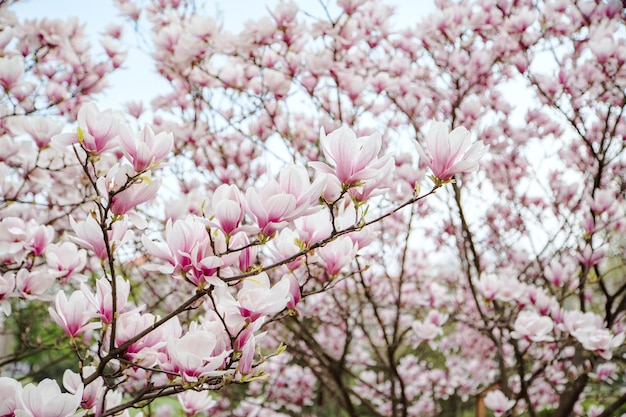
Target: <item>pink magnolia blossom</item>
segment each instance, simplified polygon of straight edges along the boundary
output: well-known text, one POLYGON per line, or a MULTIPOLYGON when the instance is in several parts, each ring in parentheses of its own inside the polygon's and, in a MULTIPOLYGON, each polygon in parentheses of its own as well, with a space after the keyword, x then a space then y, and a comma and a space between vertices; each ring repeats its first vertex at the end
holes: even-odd
POLYGON ((128 128, 122 116, 110 110, 100 111, 94 103, 87 103, 82 106, 78 113, 78 127, 76 133, 63 133, 56 135, 52 138, 53 143, 63 146, 71 145, 77 143, 81 144, 85 150, 94 154, 98 155, 117 146, 118 138, 121 130, 128 128))
MULTIPOLYGON (((269 251, 272 255, 273 260, 276 262, 289 258, 300 252, 301 247, 298 243, 299 239, 298 233, 286 227, 277 234, 268 246, 269 251)), ((299 257, 294 260, 286 264, 287 268, 291 270, 295 270, 302 266, 302 258, 299 257)))
POLYGON ((24 59, 19 56, 15 56, 11 57, 4 57, 0 58, 0 84, 6 92, 14 87, 24 74, 24 59))
POLYGON ((214 216, 218 222, 219 226, 225 234, 229 235, 239 230, 240 225, 244 217, 246 209, 246 201, 240 190, 236 186, 232 185, 222 184, 214 192, 211 201, 214 216))
POLYGON ((358 248, 348 236, 342 236, 322 247, 317 250, 317 253, 321 260, 321 263, 327 271, 329 275, 336 275, 340 273, 343 268, 350 264, 354 258, 358 249, 358 248))
POLYGON ((493 411, 496 416, 500 416, 512 408, 515 404, 515 400, 510 400, 499 390, 494 390, 489 392, 485 395, 484 402, 485 406, 489 409, 493 411))
POLYGON ((317 203, 324 187, 323 178, 318 177, 312 184, 304 167, 294 165, 290 165, 281 171, 278 182, 272 180, 263 186, 249 188, 246 192, 247 211, 255 218, 263 236, 271 236, 288 222, 302 216, 312 214, 321 208, 317 203))
POLYGON ((584 249, 582 249, 580 253, 577 254, 577 259, 585 268, 589 269, 600 262, 600 260, 606 256, 605 250, 601 249, 594 249, 589 245, 585 245, 584 249))
POLYGON ((223 368, 226 360, 232 351, 225 350, 217 353, 218 342, 214 333, 203 329, 192 329, 180 338, 170 338, 167 342, 167 352, 170 366, 172 367, 172 371, 180 374, 184 381, 189 382, 194 382, 205 376, 218 376, 224 373, 223 368))
POLYGON ((18 398, 18 406, 16 410, 16 416, 25 417, 68 417, 73 415, 80 405, 82 394, 80 388, 75 394, 62 393, 56 381, 49 379, 45 379, 37 385, 31 383, 25 386, 18 398))
POLYGON ((510 274, 510 271, 505 271, 499 276, 500 282, 500 288, 495 297, 496 300, 504 302, 508 302, 517 301, 524 296, 527 290, 526 286, 518 280, 515 276, 510 274))
POLYGON ((324 186, 324 177, 318 177, 311 183, 308 172, 305 167, 297 165, 291 164, 280 171, 278 182, 283 192, 287 193, 294 196, 296 200, 295 214, 292 212, 291 219, 305 215, 312 214, 318 211, 319 207, 317 204, 324 186))
POLYGON ((213 252, 213 248, 225 250, 225 241, 216 239, 212 242, 206 230, 207 223, 199 218, 190 216, 174 221, 168 220, 165 231, 165 242, 155 242, 149 239, 144 234, 142 241, 148 253, 169 263, 169 265, 149 266, 165 274, 178 274, 188 279, 193 283, 197 285, 203 282, 208 282, 219 287, 225 285, 223 281, 214 276, 218 267, 230 266, 238 260, 238 253, 232 253, 222 256, 218 256, 213 252))
POLYGON ((321 210, 316 213, 298 218, 294 221, 296 233, 298 234, 301 241, 309 245, 321 240, 328 238, 332 232, 332 225, 330 219, 330 213, 326 210, 321 210))
POLYGON ((321 162, 310 162, 311 166, 320 172, 334 175, 343 184, 349 187, 358 185, 364 181, 377 177, 380 169, 388 163, 388 158, 379 159, 378 155, 382 145, 382 139, 378 133, 358 138, 354 132, 347 127, 344 126, 326 135, 323 128, 320 133, 320 144, 328 165, 321 162))
POLYGON ((82 271, 86 264, 86 251, 77 247, 73 242, 63 242, 59 244, 52 244, 46 247, 45 254, 46 262, 51 273, 60 278, 68 278, 82 271))
POLYGON ((248 321, 253 322, 262 316, 272 315, 284 310, 289 300, 290 288, 290 283, 288 277, 283 277, 275 286, 270 286, 270 279, 264 271, 263 273, 244 279, 242 288, 239 291, 237 297, 240 314, 248 321))
POLYGON ((596 417, 600 416, 605 409, 604 405, 592 404, 588 406, 587 413, 587 417, 596 417))
MULTIPOLYGON (((37 256, 41 255, 45 250, 46 248, 54 238, 54 230, 51 226, 38 225, 30 227, 30 234, 28 244, 29 249, 37 256)), ((32 220, 29 226, 32 226, 32 220)))
POLYGON ((10 315, 12 310, 11 305, 9 298, 14 295, 15 286, 16 282, 15 277, 15 273, 11 272, 8 272, 0 275, 0 312, 4 313, 6 316, 10 315))
POLYGON ((163 161, 170 151, 173 145, 173 133, 161 132, 157 134, 148 126, 136 134, 127 129, 120 130, 120 146, 127 159, 131 162, 133 167, 136 172, 142 172, 154 166, 163 161))
POLYGON ((493 301, 500 292, 501 284, 501 280, 497 275, 493 274, 483 274, 480 278, 475 284, 477 289, 482 296, 488 301, 493 301))
POLYGON ((146 177, 139 182, 134 183, 127 188, 116 194, 111 198, 110 207, 112 213, 119 215, 125 214, 137 206, 146 202, 154 198, 156 195, 161 185, 161 178, 159 178, 152 180, 146 177))
POLYGON ((104 386, 104 380, 101 376, 97 378, 87 386, 84 386, 83 381, 83 377, 88 378, 96 372, 96 368, 93 366, 84 366, 81 371, 83 376, 68 369, 63 373, 63 385, 68 392, 75 394, 78 392, 82 392, 81 403, 81 408, 88 410, 94 408, 101 398, 102 398, 104 386))
POLYGON ((415 320, 411 325, 411 326, 417 337, 419 341, 419 343, 424 342, 429 342, 442 335, 443 335, 443 331, 440 325, 427 320, 423 321, 415 320))
POLYGON ((451 180, 454 175, 461 173, 476 171, 479 167, 478 162, 488 150, 488 146, 484 146, 482 140, 470 145, 471 136, 470 132, 463 127, 458 127, 449 133, 445 123, 434 121, 426 137, 426 143, 430 156, 426 154, 423 148, 417 143, 417 149, 425 164, 431 168, 434 177, 445 182, 451 180))
POLYGON ((20 254, 26 244, 28 237, 28 233, 26 223, 22 219, 15 217, 5 217, 0 222, 0 259, 10 262, 20 262, 22 255, 20 254))
POLYGON ((49 295, 45 294, 47 290, 53 286, 55 282, 55 277, 42 270, 33 271, 29 271, 25 269, 20 269, 15 276, 15 287, 20 296, 27 299, 40 299, 44 300, 49 299, 49 295))
POLYGON ((77 222, 70 216, 70 223, 77 236, 68 236, 72 241, 85 248, 92 251, 101 259, 108 259, 107 248, 102 233, 101 227, 93 216, 87 216, 85 220, 77 222))
MULTIPOLYGON (((111 284, 107 278, 103 277, 96 281, 96 291, 95 296, 86 285, 81 285, 81 290, 86 298, 90 302, 90 307, 102 322, 107 324, 111 323, 114 315, 113 306, 112 288, 111 284)), ((125 311, 125 308, 128 302, 128 298, 130 294, 130 282, 119 276, 116 279, 116 310, 118 314, 125 311)))
MULTIPOLYGON (((107 247, 105 243, 102 230, 96 219, 92 215, 88 215, 85 220, 77 222, 70 216, 70 224, 74 231, 76 236, 69 235, 69 239, 73 242, 91 251, 101 259, 108 259, 107 247)), ((122 244, 132 236, 133 232, 128 229, 128 222, 124 219, 121 221, 117 221, 112 224, 110 230, 107 231, 109 242, 111 246, 110 250, 114 251, 116 247, 122 244)))
POLYGON ((193 391, 186 391, 177 395, 177 398, 186 416, 191 417, 201 413, 206 412, 216 405, 217 401, 213 399, 210 393, 206 391, 193 391))
POLYGON ((26 134, 31 137, 39 148, 44 148, 49 144, 52 137, 62 132, 64 124, 60 121, 50 117, 22 116, 8 118, 7 124, 12 133, 16 135, 26 134))
POLYGON ((295 309, 296 306, 299 302, 301 298, 301 293, 300 284, 297 278, 292 273, 288 277, 290 285, 289 290, 289 300, 286 306, 291 310, 295 309))
POLYGON ((551 334, 554 326, 554 324, 551 318, 546 316, 541 316, 536 312, 528 310, 522 310, 516 319, 514 325, 514 330, 511 334, 512 337, 516 339, 524 339, 536 342, 540 342, 552 340, 551 334))
POLYGON ((5 377, 0 377, 0 416, 12 416, 17 408, 18 406, 18 399, 22 390, 21 384, 17 381, 11 378, 5 377))
POLYGON ((253 331, 254 327, 249 326, 242 331, 236 341, 236 349, 240 351, 241 353, 240 359, 237 368, 238 372, 243 375, 248 375, 252 370, 255 352, 257 344, 255 335, 253 331))
POLYGON ((578 334, 586 333, 596 329, 604 328, 602 317, 592 312, 583 312, 579 310, 568 310, 563 313, 563 326, 568 333, 575 337, 578 334))
MULTIPOLYGON (((129 345, 124 354, 128 360, 132 360, 144 366, 154 366, 158 361, 161 354, 164 353, 166 345, 169 340, 177 339, 183 331, 177 318, 174 318, 158 328, 135 341, 129 345)), ((117 321, 115 342, 118 347, 136 336, 140 333, 154 324, 160 318, 150 313, 142 314, 136 309, 120 314, 117 321)))
POLYGON ((238 266, 241 272, 245 272, 255 265, 258 250, 258 246, 250 245, 250 241, 247 234, 243 232, 239 232, 230 239, 229 246, 231 250, 235 251, 238 255, 238 266))
POLYGON ((597 328, 593 329, 587 328, 575 332, 574 335, 581 343, 584 349, 595 352, 605 360, 611 360, 612 358, 613 350, 623 345, 625 337, 624 333, 613 335, 607 328, 597 328))
POLYGON ((105 176, 99 177, 96 183, 98 190, 105 201, 108 201, 110 209, 114 214, 121 215, 125 214, 138 205, 146 202, 152 199, 157 193, 161 184, 161 178, 152 180, 149 174, 137 176, 132 167, 127 164, 116 164, 110 168, 105 176))
POLYGON ((91 331, 101 326, 101 324, 96 322, 89 322, 96 316, 89 304, 87 297, 80 291, 74 291, 68 299, 63 291, 58 291, 55 302, 55 308, 50 307, 48 310, 52 319, 61 327, 67 336, 72 338, 91 331))

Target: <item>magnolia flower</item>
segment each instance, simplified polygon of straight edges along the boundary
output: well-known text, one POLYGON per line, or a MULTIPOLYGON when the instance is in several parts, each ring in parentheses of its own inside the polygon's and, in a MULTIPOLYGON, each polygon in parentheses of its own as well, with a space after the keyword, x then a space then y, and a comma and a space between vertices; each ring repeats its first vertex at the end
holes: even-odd
POLYGON ((500 292, 501 285, 501 281, 497 275, 493 274, 483 274, 480 278, 475 284, 478 291, 488 301, 493 301, 500 292))
POLYGON ((329 275, 336 275, 340 273, 343 268, 350 264, 356 255, 358 248, 348 236, 342 236, 322 247, 317 250, 317 253, 321 259, 321 262, 329 275))
POLYGON ((50 273, 63 278, 71 276, 76 272, 80 272, 86 265, 86 251, 77 247, 73 242, 64 242, 59 244, 52 244, 47 246, 45 253, 46 262, 49 268, 50 273))
POLYGON ((206 229, 206 223, 194 216, 189 216, 184 219, 178 220, 172 223, 171 219, 166 223, 165 242, 155 242, 149 239, 144 234, 142 241, 148 252, 155 257, 166 261, 170 264, 153 267, 162 273, 183 275, 197 285, 201 282, 209 282, 214 285, 219 286, 224 285, 223 281, 214 276, 218 267, 229 265, 237 261, 238 253, 232 253, 228 255, 218 256, 213 252, 213 246, 218 250, 225 250, 224 240, 210 239, 206 229))
POLYGON ((117 144, 117 140, 121 130, 128 128, 122 116, 112 112, 111 110, 100 111, 94 103, 87 103, 82 106, 78 113, 78 127, 76 133, 63 133, 56 135, 52 138, 53 143, 63 146, 72 145, 76 143, 80 143, 86 151, 98 155, 107 150, 114 148, 117 144))
POLYGON ((226 350, 220 352, 216 352, 218 343, 215 333, 200 329, 195 329, 190 331, 180 338, 170 338, 167 342, 167 351, 169 363, 166 367, 171 366, 173 371, 179 373, 185 382, 194 382, 205 376, 214 376, 221 375, 224 371, 220 371, 231 352, 226 350))
POLYGON ((324 155, 329 165, 321 162, 310 162, 311 166, 320 172, 334 175, 343 184, 347 186, 354 186, 366 180, 372 179, 377 177, 381 168, 388 162, 388 158, 379 159, 377 156, 382 146, 382 139, 378 133, 358 138, 355 133, 346 126, 343 126, 327 135, 322 127, 320 134, 320 143, 324 155))
POLYGON ((423 321, 415 320, 411 326, 417 336, 419 343, 424 342, 429 342, 443 334, 443 330, 439 325, 427 320, 428 321, 423 321))
POLYGON ((164 132, 156 134, 148 125, 137 134, 132 133, 129 129, 124 129, 120 131, 120 144, 122 151, 126 157, 132 164, 135 171, 140 172, 144 171, 163 161, 170 151, 173 145, 173 134, 164 132))
MULTIPOLYGON (((108 324, 112 322, 114 313, 113 309, 112 288, 111 284, 107 278, 103 277, 96 281, 96 291, 95 296, 85 284, 81 285, 81 290, 89 302, 95 313, 102 322, 108 324)), ((126 306, 130 292, 130 282, 117 275, 116 282, 116 313, 123 312, 126 306)))
POLYGON ((275 314, 283 310, 286 306, 290 298, 290 283, 288 277, 283 277, 279 283, 270 288, 269 278, 265 272, 261 274, 244 279, 242 288, 239 290, 237 298, 240 305, 239 310, 241 315, 251 322, 255 321, 262 316, 275 314))
POLYGON ((75 394, 62 393, 56 381, 49 379, 45 379, 37 385, 31 383, 25 386, 18 398, 18 405, 16 411, 16 416, 25 417, 67 417, 72 416, 80 405, 82 394, 82 389, 78 389, 75 394))
POLYGON ((101 400, 104 386, 104 380, 101 376, 96 378, 95 380, 85 387, 83 383, 83 377, 88 378, 96 372, 96 367, 92 366, 84 366, 81 371, 83 376, 68 369, 63 373, 63 385, 68 392, 75 394, 82 390, 81 407, 86 410, 96 406, 99 398, 101 400))
MULTIPOLYGON (((182 331, 178 320, 176 317, 132 343, 125 349, 125 356, 129 359, 138 362, 145 366, 152 366, 156 364, 160 353, 164 352, 167 340, 178 338, 182 331)), ((149 313, 142 314, 137 310, 131 310, 131 311, 120 314, 117 321, 116 334, 116 345, 119 346, 125 343, 146 329, 151 327, 155 322, 159 320, 159 317, 149 313)))
POLYGON ((594 352, 606 360, 611 360, 613 351, 613 349, 622 346, 626 335, 623 333, 617 335, 613 335, 609 330, 605 328, 600 329, 590 329, 587 331, 579 331, 575 333, 575 337, 580 341, 584 349, 594 352))
POLYGON ((17 381, 11 378, 5 377, 0 377, 0 416, 13 416, 17 406, 17 398, 19 394, 22 390, 21 384, 17 381))
POLYGON ((554 324, 551 318, 546 316, 540 316, 536 311, 523 310, 525 311, 520 312, 514 324, 514 330, 511 334, 512 337, 516 339, 524 339, 536 342, 547 341, 551 340, 550 334, 553 330, 554 324))
POLYGON ((421 157, 424 161, 431 169, 435 178, 444 182, 451 180, 454 175, 461 173, 476 171, 479 166, 478 162, 488 150, 488 146, 484 146, 482 140, 470 145, 471 133, 463 127, 458 127, 449 133, 446 124, 442 122, 433 122, 426 137, 426 143, 430 156, 426 154, 423 148, 417 143, 417 149, 421 157))
POLYGON ((324 186, 324 177, 319 177, 311 184, 306 169, 300 166, 290 165, 281 171, 278 181, 272 180, 262 187, 251 187, 246 192, 247 210, 256 220, 258 226, 264 236, 271 236, 288 222, 302 216, 314 213, 321 208, 317 203, 324 186))
POLYGON ((195 391, 189 390, 177 395, 178 401, 179 401, 186 416, 190 417, 209 410, 218 403, 212 398, 210 393, 206 391, 195 391))
POLYGON ((8 118, 6 124, 14 135, 27 134, 33 139, 39 148, 44 148, 49 144, 52 137, 58 134, 62 131, 64 124, 60 121, 50 117, 32 116, 16 116, 8 118))
MULTIPOLYGON (((84 220, 77 222, 70 216, 69 218, 70 224, 74 231, 76 236, 69 235, 69 239, 73 242, 91 251, 101 259, 108 259, 107 247, 105 243, 102 230, 96 219, 92 215, 88 215, 84 220)), ((128 222, 124 219, 121 221, 117 221, 112 224, 111 230, 107 231, 110 247, 112 251, 119 245, 123 243, 132 236, 133 232, 128 229, 128 222)))
POLYGON ((55 308, 50 307, 48 310, 52 319, 61 327, 67 336, 71 338, 100 327, 102 324, 95 322, 89 323, 91 319, 95 316, 87 298, 81 291, 74 291, 68 299, 63 291, 59 291, 56 297, 55 308))
POLYGON ((21 297, 28 299, 47 299, 50 297, 44 293, 55 283, 55 277, 42 270, 36 271, 29 271, 26 269, 20 269, 15 276, 15 288, 21 297))
POLYGON ((243 220, 246 208, 246 201, 240 190, 235 185, 221 184, 214 192, 211 201, 213 212, 219 226, 225 234, 229 235, 234 233, 239 227, 242 220, 243 220))
POLYGON ((136 182, 124 190, 116 194, 111 198, 110 207, 111 211, 115 214, 121 215, 126 213, 138 205, 139 205, 152 199, 157 193, 161 184, 161 177, 151 181, 149 178, 143 178, 141 182, 136 182))
POLYGON ((500 416, 512 408, 515 404, 515 400, 510 400, 499 390, 489 391, 485 396, 484 401, 484 405, 488 408, 493 411, 496 416, 500 416))
POLYGON ((11 89, 20 79, 24 73, 24 59, 20 56, 14 56, 10 58, 5 57, 0 58, 0 85, 7 91, 11 89))
POLYGON ((0 275, 0 312, 4 313, 6 316, 10 315, 12 310, 10 301, 8 297, 12 297, 16 282, 15 277, 15 273, 11 272, 8 272, 0 275))

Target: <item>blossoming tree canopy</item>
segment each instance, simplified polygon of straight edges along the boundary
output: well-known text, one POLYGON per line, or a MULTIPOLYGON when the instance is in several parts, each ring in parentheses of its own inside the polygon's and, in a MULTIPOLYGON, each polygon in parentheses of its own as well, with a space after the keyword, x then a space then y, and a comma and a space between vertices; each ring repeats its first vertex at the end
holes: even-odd
POLYGON ((626 413, 625 346, 626 298, 624 172, 626 25, 621 3, 615 0, 437 1, 437 10, 418 25, 403 27, 393 23, 393 7, 377 2, 341 0, 315 15, 284 1, 235 32, 191 0, 117 0, 118 17, 93 49, 78 19, 21 19, 9 3, 0 3, 0 320, 2 326, 0 416, 130 415, 134 407, 146 415, 246 415, 450 416, 488 408, 494 415, 613 416, 626 413), (122 72, 134 30, 167 88, 107 110, 100 101, 111 75, 122 72), (523 91, 524 101, 511 91, 523 91))

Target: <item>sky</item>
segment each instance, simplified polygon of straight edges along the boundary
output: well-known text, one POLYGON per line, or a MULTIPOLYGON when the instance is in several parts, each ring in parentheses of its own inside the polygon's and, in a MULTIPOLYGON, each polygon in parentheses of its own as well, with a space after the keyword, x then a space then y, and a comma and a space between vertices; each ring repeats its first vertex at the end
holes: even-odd
MULTIPOLYGON (((98 35, 104 32, 107 25, 117 20, 117 11, 113 4, 113 0, 20 0, 10 7, 21 18, 60 18, 77 17, 86 24, 87 33, 94 38, 92 42, 95 46, 98 42, 98 35)), ((101 108, 110 107, 120 109, 123 103, 133 100, 140 100, 156 96, 154 89, 167 88, 165 82, 152 70, 150 60, 139 51, 131 49, 122 70, 109 77, 110 86, 103 95, 97 98, 101 108)), ((222 18, 225 27, 234 32, 241 29, 247 20, 256 19, 267 14, 267 9, 273 9, 280 0, 203 0, 207 10, 222 18)), ((394 5, 398 9, 393 20, 397 27, 413 26, 435 9, 434 0, 384 0, 386 4, 394 5)), ((335 0, 294 0, 299 7, 314 15, 322 15, 321 2, 333 4, 335 0)))

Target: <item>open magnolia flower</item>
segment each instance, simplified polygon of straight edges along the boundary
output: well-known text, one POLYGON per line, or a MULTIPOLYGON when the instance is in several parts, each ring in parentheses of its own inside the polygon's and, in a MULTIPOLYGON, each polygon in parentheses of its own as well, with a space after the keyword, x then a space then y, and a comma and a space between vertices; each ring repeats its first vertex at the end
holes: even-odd
POLYGON ((417 149, 421 157, 427 166, 431 168, 434 178, 444 183, 450 181, 456 174, 475 171, 479 168, 478 161, 484 156, 488 149, 481 140, 471 145, 471 134, 467 129, 461 126, 449 132, 445 123, 435 121, 431 126, 426 138, 426 143, 429 154, 417 143, 417 149))

